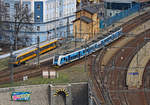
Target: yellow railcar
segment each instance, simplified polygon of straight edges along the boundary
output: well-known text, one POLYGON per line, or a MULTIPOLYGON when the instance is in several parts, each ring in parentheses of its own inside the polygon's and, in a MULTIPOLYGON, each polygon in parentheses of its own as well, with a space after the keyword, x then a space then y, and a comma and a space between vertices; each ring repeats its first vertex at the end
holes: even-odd
MULTIPOLYGON (((38 53, 37 45, 36 45, 29 47, 22 50, 21 53, 16 53, 14 57, 14 61, 13 64, 15 65, 19 65, 26 62, 27 61, 32 59, 36 57, 38 53)), ((39 53, 40 55, 49 51, 57 47, 57 45, 58 39, 53 39, 55 40, 46 41, 42 43, 40 43, 39 48, 39 53)))

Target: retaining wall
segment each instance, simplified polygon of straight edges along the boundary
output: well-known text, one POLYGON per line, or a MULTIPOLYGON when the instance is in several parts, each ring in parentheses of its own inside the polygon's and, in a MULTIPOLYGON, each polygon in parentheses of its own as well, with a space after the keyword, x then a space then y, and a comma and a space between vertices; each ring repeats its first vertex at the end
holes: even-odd
MULTIPOLYGON (((56 98, 54 94, 57 90, 58 88, 58 85, 53 85, 46 84, 42 85, 35 85, 23 86, 7 88, 0 88, 0 105, 51 105, 51 103, 56 103, 56 102, 59 101, 56 95, 56 98), (30 100, 28 101, 13 101, 11 100, 11 96, 12 92, 31 92, 30 100), (55 102, 53 102, 54 100, 55 102)), ((67 97, 69 97, 69 102, 70 100, 72 101, 68 103, 71 103, 73 105, 88 105, 88 87, 87 83, 76 83, 74 84, 67 84, 66 87, 66 91, 70 93, 69 94, 67 97), (67 87, 68 85, 68 89, 67 87)), ((65 85, 62 85, 62 89, 65 89, 64 86, 65 85)), ((59 88, 61 88, 61 85, 59 85, 59 88)))

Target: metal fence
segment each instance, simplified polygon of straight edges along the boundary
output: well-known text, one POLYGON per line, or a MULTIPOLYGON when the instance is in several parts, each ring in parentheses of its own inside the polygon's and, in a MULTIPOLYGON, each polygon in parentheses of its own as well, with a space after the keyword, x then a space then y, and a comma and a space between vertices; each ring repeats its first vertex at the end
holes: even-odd
POLYGON ((140 6, 141 5, 137 4, 135 5, 131 8, 130 8, 127 10, 125 10, 107 19, 101 20, 100 21, 100 28, 102 29, 109 26, 118 21, 138 11, 139 11, 140 7, 140 6))

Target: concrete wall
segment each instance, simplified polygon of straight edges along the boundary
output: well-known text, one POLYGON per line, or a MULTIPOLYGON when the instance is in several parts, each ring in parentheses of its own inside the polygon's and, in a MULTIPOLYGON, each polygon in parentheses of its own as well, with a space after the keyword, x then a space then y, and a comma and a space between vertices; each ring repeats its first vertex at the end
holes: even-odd
POLYGON ((50 105, 72 105, 72 100, 71 102, 72 98, 71 85, 72 84, 67 84, 63 85, 50 85, 50 91, 51 89, 50 97, 50 101, 51 99, 50 105), (64 92, 65 96, 66 97, 62 97, 61 94, 57 94, 60 92, 64 92))
POLYGON ((24 86, 8 88, 0 88, 0 105, 51 105, 52 101, 54 101, 54 103, 58 101, 60 101, 58 97, 53 95, 56 93, 57 89, 61 89, 61 88, 66 90, 67 93, 68 91, 68 95, 66 99, 66 102, 70 104, 68 105, 88 105, 88 87, 87 83, 75 83, 75 84, 59 85, 51 85, 47 84, 43 85, 36 85, 24 86), (14 92, 24 92, 22 91, 27 92, 31 92, 30 101, 11 101, 11 93, 14 92))
POLYGON ((0 91, 0 105, 49 105, 49 101, 48 90, 49 90, 48 85, 33 85, 31 86, 24 86, 9 88, 1 88, 0 91), (16 92, 24 91, 27 92, 31 92, 30 101, 20 101, 22 102, 16 101, 11 101, 11 93, 15 91, 16 92))
POLYGON ((88 84, 86 83, 81 83, 79 84, 78 82, 77 84, 73 84, 71 85, 72 89, 71 92, 72 90, 72 105, 88 105, 88 84))

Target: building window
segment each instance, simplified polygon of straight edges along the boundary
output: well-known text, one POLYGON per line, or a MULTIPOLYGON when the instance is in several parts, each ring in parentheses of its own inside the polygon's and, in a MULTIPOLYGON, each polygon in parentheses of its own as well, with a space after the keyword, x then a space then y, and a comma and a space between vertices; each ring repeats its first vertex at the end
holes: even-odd
POLYGON ((19 3, 15 3, 17 4, 14 4, 14 8, 19 8, 19 3))
POLYGON ((9 8, 10 6, 10 4, 9 3, 5 3, 5 7, 9 8))
POLYGON ((28 29, 28 26, 25 26, 25 29, 28 29))
POLYGON ((47 22, 49 18, 48 14, 47 13, 47 22))
POLYGON ((7 20, 10 20, 10 15, 7 13, 5 16, 6 21, 7 20))
POLYGON ((28 8, 28 4, 25 4, 25 8, 29 9, 28 8))
POLYGON ((40 20, 40 16, 37 16, 37 20, 40 20))
POLYGON ((38 4, 37 7, 38 10, 40 10, 40 4, 38 4))
POLYGON ((37 26, 37 31, 40 31, 40 26, 37 26))
POLYGON ((5 24, 5 27, 8 31, 10 29, 10 25, 9 24, 5 24))
POLYGON ((112 13, 110 13, 110 16, 112 16, 112 13))
POLYGON ((48 3, 47 5, 47 11, 48 9, 48 3))

